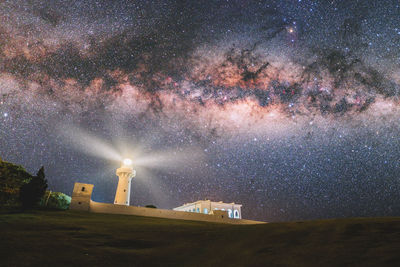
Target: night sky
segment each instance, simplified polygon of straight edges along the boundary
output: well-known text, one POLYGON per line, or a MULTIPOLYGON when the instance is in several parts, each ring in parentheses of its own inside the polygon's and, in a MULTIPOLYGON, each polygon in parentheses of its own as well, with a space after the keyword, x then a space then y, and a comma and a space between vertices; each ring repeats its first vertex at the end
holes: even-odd
POLYGON ((93 200, 113 203, 117 182, 115 171, 123 157, 133 157, 138 176, 132 182, 131 205, 153 204, 160 208, 172 208, 185 203, 207 198, 217 201, 242 203, 243 218, 270 221, 281 221, 339 217, 370 216, 400 216, 400 0, 346 0, 314 1, 309 0, 265 1, 107 1, 101 0, 71 1, 26 1, 0 1, 0 156, 5 160, 23 165, 33 174, 44 164, 50 190, 71 194, 75 181, 95 184, 93 200))

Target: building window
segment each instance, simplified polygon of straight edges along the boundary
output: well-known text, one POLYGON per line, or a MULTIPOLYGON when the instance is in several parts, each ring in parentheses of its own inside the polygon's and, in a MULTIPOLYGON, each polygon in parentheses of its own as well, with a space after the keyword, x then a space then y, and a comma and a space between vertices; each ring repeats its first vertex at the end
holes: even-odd
POLYGON ((126 189, 124 189, 124 192, 126 192, 126 189))
POLYGON ((81 191, 83 191, 81 192, 85 191, 85 187, 82 187, 81 191))
POLYGON ((200 209, 198 207, 196 210, 197 213, 200 213, 200 209))
POLYGON ((239 218, 239 214, 238 210, 234 210, 234 218, 239 218))
POLYGON ((195 212, 195 208, 194 209, 193 207, 192 212, 195 212))
POLYGON ((231 218, 233 217, 232 210, 230 209, 228 209, 228 217, 231 218))
POLYGON ((206 208, 204 208, 204 214, 208 214, 208 209, 206 208))

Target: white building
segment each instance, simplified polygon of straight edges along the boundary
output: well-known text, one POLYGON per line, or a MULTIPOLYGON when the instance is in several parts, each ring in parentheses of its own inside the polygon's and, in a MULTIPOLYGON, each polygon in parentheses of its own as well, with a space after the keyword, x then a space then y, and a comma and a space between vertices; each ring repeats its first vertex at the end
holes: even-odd
POLYGON ((181 206, 175 208, 172 210, 178 211, 182 211, 199 213, 210 214, 214 214, 214 211, 218 210, 219 211, 225 211, 229 218, 242 219, 241 210, 242 205, 241 204, 229 203, 223 203, 222 201, 216 202, 214 202, 210 200, 200 200, 192 203, 187 203, 181 206))

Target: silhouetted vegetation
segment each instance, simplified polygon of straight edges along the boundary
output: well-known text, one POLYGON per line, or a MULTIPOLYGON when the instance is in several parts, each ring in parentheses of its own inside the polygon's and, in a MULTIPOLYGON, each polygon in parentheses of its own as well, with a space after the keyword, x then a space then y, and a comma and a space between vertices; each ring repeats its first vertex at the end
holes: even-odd
POLYGON ((0 206, 6 209, 10 209, 18 208, 22 205, 23 208, 32 208, 36 206, 43 208, 56 209, 64 210, 68 209, 71 201, 71 197, 61 192, 56 192, 46 191, 47 185, 47 181, 46 181, 43 167, 39 170, 36 176, 33 176, 25 170, 22 166, 4 161, 3 162, 0 157, 0 206))
POLYGON ((27 172, 22 166, 13 164, 0 159, 0 206, 17 206, 20 204, 19 201, 20 189, 23 185, 28 183, 32 179, 32 175, 27 172))
POLYGON ((23 208, 27 209, 35 207, 37 205, 44 195, 48 186, 45 177, 44 171, 44 167, 42 166, 34 177, 27 183, 21 186, 20 193, 20 197, 21 203, 23 208))

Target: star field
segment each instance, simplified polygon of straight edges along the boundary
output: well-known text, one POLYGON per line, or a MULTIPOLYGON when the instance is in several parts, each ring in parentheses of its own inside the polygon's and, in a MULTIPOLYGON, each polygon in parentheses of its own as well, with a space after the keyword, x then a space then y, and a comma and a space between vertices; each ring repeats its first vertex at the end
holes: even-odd
POLYGON ((243 204, 243 218, 276 221, 357 216, 399 216, 400 162, 400 3, 396 1, 339 1, 288 0, 284 1, 139 1, 17 1, 0 2, 0 156, 5 160, 24 165, 32 173, 44 165, 51 190, 70 194, 75 181, 95 184, 94 201, 112 202, 117 183, 114 171, 120 164, 104 152, 102 141, 122 153, 128 148, 140 147, 137 175, 133 182, 131 203, 135 205, 153 204, 161 208, 172 208, 184 203, 206 198, 243 204), (143 167, 139 166, 144 154, 160 162, 143 161, 143 167))

